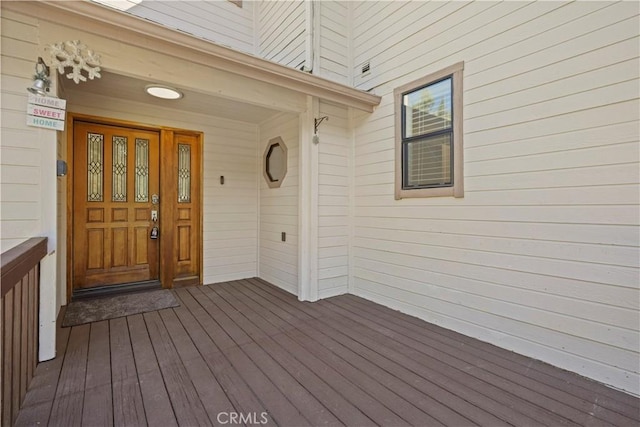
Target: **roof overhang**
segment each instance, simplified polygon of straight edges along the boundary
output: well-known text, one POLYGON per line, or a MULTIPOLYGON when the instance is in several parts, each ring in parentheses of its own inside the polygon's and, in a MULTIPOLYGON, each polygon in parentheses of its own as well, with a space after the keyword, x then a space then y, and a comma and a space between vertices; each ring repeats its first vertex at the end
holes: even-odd
POLYGON ((98 35, 105 26, 118 29, 119 36, 129 44, 139 47, 197 62, 210 67, 332 102, 370 112, 380 103, 381 97, 270 61, 234 50, 163 26, 134 16, 87 1, 9 1, 3 3, 2 8, 54 23, 72 23, 76 21, 84 31, 90 31, 98 35), (156 40, 159 43, 149 43, 149 38, 156 40))

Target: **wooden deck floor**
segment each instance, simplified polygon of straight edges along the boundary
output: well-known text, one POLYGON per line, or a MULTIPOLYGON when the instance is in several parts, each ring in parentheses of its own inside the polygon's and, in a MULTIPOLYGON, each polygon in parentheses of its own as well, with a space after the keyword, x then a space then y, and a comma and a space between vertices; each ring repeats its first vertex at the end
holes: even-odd
POLYGON ((86 426, 114 425, 187 426, 258 424, 290 426, 318 425, 457 426, 477 425, 636 426, 640 423, 639 400, 578 376, 443 329, 353 296, 340 296, 313 304, 298 302, 296 298, 258 279, 174 291, 181 301, 181 307, 58 330, 58 358, 39 365, 19 417, 17 425, 86 426))

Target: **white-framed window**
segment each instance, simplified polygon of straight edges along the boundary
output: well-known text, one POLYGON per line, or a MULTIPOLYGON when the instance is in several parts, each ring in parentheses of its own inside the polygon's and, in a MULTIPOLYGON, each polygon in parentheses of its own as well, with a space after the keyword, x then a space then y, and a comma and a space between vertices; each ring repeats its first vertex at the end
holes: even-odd
POLYGON ((460 62, 452 66, 394 89, 396 148, 396 172, 395 195, 396 199, 416 197, 431 197, 444 196, 463 197, 463 176, 462 87, 464 62, 460 62))

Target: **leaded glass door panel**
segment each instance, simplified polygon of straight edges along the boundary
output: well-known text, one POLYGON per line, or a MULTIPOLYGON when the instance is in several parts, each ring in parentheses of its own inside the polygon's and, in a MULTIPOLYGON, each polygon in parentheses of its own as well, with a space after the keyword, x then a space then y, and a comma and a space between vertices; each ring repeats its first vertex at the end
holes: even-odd
POLYGON ((159 181, 159 136, 157 132, 82 122, 74 122, 73 171, 73 277, 74 289, 81 289, 158 280, 159 266, 159 256, 158 239, 151 239, 151 229, 159 224, 152 220, 152 211, 159 211, 159 206, 152 204, 152 195, 160 194, 159 181))

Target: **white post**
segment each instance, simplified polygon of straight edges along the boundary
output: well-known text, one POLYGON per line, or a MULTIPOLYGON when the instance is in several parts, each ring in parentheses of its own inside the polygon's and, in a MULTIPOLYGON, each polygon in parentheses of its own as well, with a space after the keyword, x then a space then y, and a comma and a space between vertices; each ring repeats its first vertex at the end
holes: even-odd
POLYGON ((298 298, 302 301, 316 301, 318 297, 318 145, 313 143, 314 119, 317 115, 319 108, 319 101, 310 96, 307 99, 307 110, 300 114, 299 171, 299 263, 298 286, 298 298))
POLYGON ((350 138, 349 145, 348 172, 349 184, 348 195, 349 195, 348 210, 348 293, 355 294, 355 288, 354 273, 355 269, 354 262, 354 253, 353 244, 355 237, 355 224, 354 220, 355 216, 355 184, 356 144, 355 117, 356 113, 354 109, 350 107, 348 109, 348 126, 350 138))
MULTIPOLYGON (((40 213, 41 223, 40 235, 48 238, 47 256, 42 259, 40 267, 39 352, 39 362, 55 358, 56 342, 56 321, 59 308, 57 281, 58 274, 57 269, 57 216, 58 208, 57 204, 58 186, 56 170, 56 165, 58 145, 58 132, 54 130, 38 129, 38 139, 40 147, 40 191, 41 209, 40 213)), ((57 93, 56 82, 54 78, 51 89, 53 94, 57 93)))
POLYGON ((40 362, 52 359, 56 356, 56 319, 57 315, 56 290, 56 258, 55 251, 42 259, 40 265, 40 297, 39 320, 39 355, 38 359, 40 362))

